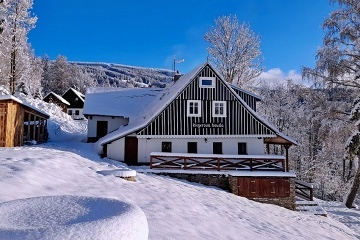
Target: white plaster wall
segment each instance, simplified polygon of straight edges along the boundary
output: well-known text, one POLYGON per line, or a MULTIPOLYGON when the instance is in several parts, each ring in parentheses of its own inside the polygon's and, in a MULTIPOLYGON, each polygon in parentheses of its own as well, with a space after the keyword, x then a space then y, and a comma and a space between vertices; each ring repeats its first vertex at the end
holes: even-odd
POLYGON ((207 138, 206 143, 204 138, 198 139, 194 139, 190 138, 188 139, 138 139, 138 162, 150 162, 149 156, 151 152, 161 152, 161 142, 172 142, 172 152, 187 153, 187 142, 197 142, 198 153, 208 154, 212 154, 213 150, 213 142, 222 142, 223 150, 223 154, 238 155, 238 142, 247 142, 247 153, 250 155, 260 155, 264 154, 264 146, 263 139, 251 138, 224 139, 218 138, 207 138))
POLYGON ((125 138, 123 138, 115 141, 110 144, 107 145, 107 157, 114 160, 120 161, 124 161, 125 142, 125 138))
POLYGON ((113 117, 115 118, 104 116, 92 116, 92 119, 88 118, 88 132, 87 136, 90 137, 96 137, 97 125, 97 121, 108 121, 108 133, 118 129, 121 125, 124 125, 128 123, 128 120, 123 117, 113 117))
POLYGON ((67 111, 72 110, 72 114, 71 117, 76 120, 83 119, 84 119, 83 110, 82 108, 68 108, 67 111), (79 111, 79 115, 75 115, 75 111, 77 110, 79 111))

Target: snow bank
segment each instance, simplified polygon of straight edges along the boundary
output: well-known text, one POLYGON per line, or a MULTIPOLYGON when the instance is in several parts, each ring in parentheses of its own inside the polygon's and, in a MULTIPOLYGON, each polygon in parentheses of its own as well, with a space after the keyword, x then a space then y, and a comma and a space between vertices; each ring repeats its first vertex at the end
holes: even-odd
POLYGON ((22 199, 6 202, 0 204, 0 239, 105 239, 109 240, 114 239, 144 239, 148 239, 148 225, 146 217, 142 210, 137 206, 114 199, 73 196, 49 196, 47 197, 41 197, 22 199))
POLYGON ((44 112, 50 116, 50 118, 48 121, 48 125, 49 141, 67 141, 76 139, 81 140, 86 138, 87 130, 87 120, 76 120, 72 119, 69 115, 63 112, 61 108, 57 105, 53 103, 48 103, 43 101, 39 99, 35 99, 29 98, 22 94, 16 96, 22 101, 28 105, 32 106, 44 112))

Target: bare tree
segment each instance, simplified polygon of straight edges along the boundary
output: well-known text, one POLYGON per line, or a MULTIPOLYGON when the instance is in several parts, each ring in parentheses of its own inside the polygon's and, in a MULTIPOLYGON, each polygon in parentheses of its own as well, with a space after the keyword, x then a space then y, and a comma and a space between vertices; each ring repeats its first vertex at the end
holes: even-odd
POLYGON ((215 26, 210 29, 204 36, 205 39, 210 45, 207 50, 211 56, 211 60, 223 76, 226 81, 230 83, 235 84, 241 87, 245 87, 249 85, 253 79, 260 75, 263 70, 261 67, 262 59, 260 58, 261 54, 260 45, 260 37, 250 30, 250 25, 246 23, 239 24, 237 17, 231 15, 220 17, 215 20, 215 26))
MULTIPOLYGON (((323 45, 318 51, 316 56, 317 60, 316 65, 314 69, 308 68, 303 68, 303 78, 311 78, 327 87, 341 86, 347 88, 360 89, 360 2, 357 0, 330 0, 330 3, 339 3, 339 9, 332 12, 328 18, 324 21, 323 26, 326 32, 323 41, 323 45)), ((346 159, 355 160, 360 157, 360 151, 359 130, 356 130, 348 142, 346 159)), ((354 179, 345 203, 347 207, 351 207, 355 199, 356 194, 360 184, 360 170, 358 169, 354 179)), ((352 120, 357 121, 359 117, 353 117, 352 120)), ((353 112, 355 112, 357 104, 355 104, 353 112)))

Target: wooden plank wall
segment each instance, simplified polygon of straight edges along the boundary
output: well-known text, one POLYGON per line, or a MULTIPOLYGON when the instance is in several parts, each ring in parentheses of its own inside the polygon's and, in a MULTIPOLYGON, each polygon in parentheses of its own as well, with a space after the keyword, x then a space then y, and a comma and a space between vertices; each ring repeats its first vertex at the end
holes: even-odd
POLYGON ((0 103, 0 147, 5 147, 6 133, 6 126, 7 108, 7 103, 0 103))
POLYGON ((9 147, 21 146, 23 142, 22 143, 24 113, 23 109, 19 103, 12 101, 7 102, 8 106, 7 118, 6 129, 6 139, 5 144, 8 148, 9 147))

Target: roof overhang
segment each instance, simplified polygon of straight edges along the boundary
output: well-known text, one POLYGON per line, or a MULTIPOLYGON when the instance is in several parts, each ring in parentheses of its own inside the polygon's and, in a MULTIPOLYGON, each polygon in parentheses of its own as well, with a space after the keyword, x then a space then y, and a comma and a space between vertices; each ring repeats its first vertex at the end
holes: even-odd
POLYGON ((269 144, 287 145, 291 145, 298 146, 298 143, 295 141, 289 138, 286 138, 279 135, 275 136, 277 137, 265 138, 264 139, 264 143, 269 144))

